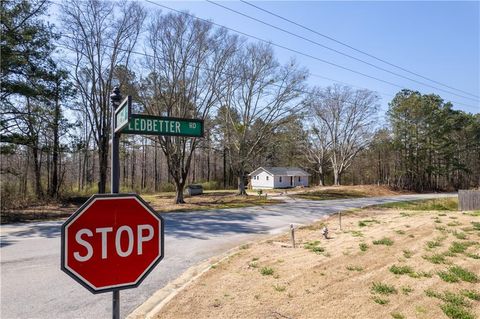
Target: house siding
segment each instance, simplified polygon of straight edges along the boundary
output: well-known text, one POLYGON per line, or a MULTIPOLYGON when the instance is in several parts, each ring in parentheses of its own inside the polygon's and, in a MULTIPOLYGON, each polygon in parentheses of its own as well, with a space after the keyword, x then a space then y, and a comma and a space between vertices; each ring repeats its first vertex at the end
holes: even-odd
POLYGON ((261 171, 261 172, 251 177, 251 181, 252 189, 275 188, 274 187, 274 177, 266 172, 265 171, 261 171), (258 180, 254 178, 258 176, 258 180), (268 181, 267 179, 268 176, 268 181))
POLYGON ((296 176, 278 175, 274 176, 267 172, 262 168, 261 168, 253 173, 257 173, 251 176, 250 184, 252 189, 261 189, 284 188, 288 188, 292 187, 303 186, 307 187, 309 184, 309 176, 296 176), (283 180, 280 182, 280 178, 283 180), (291 184, 291 178, 293 179, 291 184))

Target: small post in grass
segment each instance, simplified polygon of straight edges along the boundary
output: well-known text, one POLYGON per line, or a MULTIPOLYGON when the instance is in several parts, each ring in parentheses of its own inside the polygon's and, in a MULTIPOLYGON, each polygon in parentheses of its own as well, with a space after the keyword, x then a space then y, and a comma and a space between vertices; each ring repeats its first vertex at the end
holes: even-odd
POLYGON ((292 243, 292 247, 295 248, 296 248, 295 241, 295 232, 293 224, 290 224, 291 239, 292 243))

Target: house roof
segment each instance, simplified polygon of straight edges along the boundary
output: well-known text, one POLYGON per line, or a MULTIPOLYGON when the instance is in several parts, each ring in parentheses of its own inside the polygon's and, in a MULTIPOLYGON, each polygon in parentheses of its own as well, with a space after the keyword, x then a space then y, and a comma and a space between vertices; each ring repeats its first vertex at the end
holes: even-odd
POLYGON ((259 170, 263 170, 273 176, 308 176, 312 175, 308 173, 302 169, 297 167, 259 167, 251 173, 250 172, 249 176, 255 175, 259 170))

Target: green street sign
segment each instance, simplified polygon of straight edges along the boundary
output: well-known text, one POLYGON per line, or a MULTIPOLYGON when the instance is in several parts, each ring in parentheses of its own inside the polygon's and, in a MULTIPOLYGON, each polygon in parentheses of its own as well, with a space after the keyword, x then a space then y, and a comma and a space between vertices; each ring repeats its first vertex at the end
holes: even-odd
POLYGON ((131 113, 132 98, 133 97, 129 96, 116 108, 115 113, 115 133, 121 132, 128 124, 130 118, 132 114, 131 113))
POLYGON ((132 134, 155 135, 183 136, 190 137, 204 137, 204 120, 167 117, 161 117, 148 115, 132 114, 131 115, 128 121, 128 125, 124 127, 121 131, 122 134, 132 134))

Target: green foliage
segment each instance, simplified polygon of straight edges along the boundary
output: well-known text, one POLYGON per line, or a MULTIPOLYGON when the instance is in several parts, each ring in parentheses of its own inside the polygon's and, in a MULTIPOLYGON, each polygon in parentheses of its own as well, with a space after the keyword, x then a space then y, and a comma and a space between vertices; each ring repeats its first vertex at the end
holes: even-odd
POLYGON ((463 243, 457 242, 453 242, 449 248, 449 250, 450 252, 455 254, 456 253, 461 253, 465 252, 469 245, 467 244, 469 243, 461 242, 463 243))
POLYGON ((446 263, 445 256, 442 254, 434 254, 429 256, 425 255, 421 257, 431 262, 432 263, 437 264, 441 264, 446 263))
POLYGON ((466 269, 459 266, 453 266, 448 269, 448 271, 441 271, 437 273, 441 279, 447 282, 458 282, 461 280, 467 282, 473 283, 477 283, 479 280, 478 276, 474 273, 466 269))
MULTIPOLYGON (((407 201, 387 203, 373 206, 375 207, 384 208, 389 208, 402 209, 414 211, 432 211, 436 210, 445 211, 458 211, 458 198, 442 198, 440 199, 417 200, 411 201, 407 201)), ((447 216, 444 214, 439 214, 439 216, 447 216)))
POLYGON ((480 222, 471 222, 471 223, 473 226, 474 230, 480 231, 480 222))
POLYGON ((476 291, 472 290, 462 290, 460 294, 453 293, 448 291, 441 293, 435 291, 431 289, 427 289, 425 292, 428 297, 436 298, 442 300, 444 303, 440 306, 444 313, 450 318, 454 319, 458 319, 475 318, 466 308, 471 307, 471 303, 466 300, 465 297, 469 298, 473 300, 480 300, 480 295, 476 291))
POLYGON ((444 271, 440 271, 437 273, 440 278, 446 282, 452 283, 459 282, 459 280, 457 276, 449 272, 444 271))
POLYGON ((393 294, 397 294, 397 291, 394 286, 379 282, 374 282, 372 285, 371 289, 372 293, 376 293, 386 295, 393 294))
POLYGON ((450 318, 453 319, 475 319, 475 317, 471 312, 464 308, 455 304, 451 303, 445 303, 440 306, 440 307, 445 314, 446 315, 450 318))
POLYGON ((366 251, 367 251, 369 246, 365 243, 360 243, 359 246, 360 250, 365 252, 366 251))
POLYGON ((403 314, 396 312, 392 313, 391 314, 392 318, 395 319, 404 319, 406 318, 403 314))
POLYGON ((436 247, 440 247, 441 246, 441 242, 439 240, 436 240, 432 241, 428 241, 427 243, 427 247, 431 249, 436 247))
POLYGON ((319 247, 320 241, 311 241, 313 242, 308 242, 304 244, 304 248, 311 251, 316 253, 319 254, 324 252, 326 250, 322 247, 319 247))
POLYGON ((373 243, 375 245, 384 245, 389 246, 393 245, 394 241, 389 238, 385 237, 379 240, 374 240, 373 243))
POLYGON ((260 269, 260 273, 265 276, 272 275, 273 275, 274 271, 272 268, 268 267, 263 267, 260 269))
POLYGON ((467 235, 463 232, 454 231, 452 234, 458 239, 464 240, 467 239, 467 235))
POLYGON ((461 294, 466 297, 472 300, 479 301, 480 301, 480 292, 479 292, 475 290, 461 290, 461 294))
POLYGON ((474 273, 470 271, 459 266, 453 266, 449 268, 450 273, 451 273, 455 275, 462 280, 467 282, 474 283, 478 282, 479 280, 478 276, 474 273))
POLYGON ((445 180, 454 173, 467 177, 470 172, 469 166, 475 159, 471 155, 463 156, 458 151, 459 144, 471 149, 475 149, 480 145, 480 141, 478 137, 480 126, 475 117, 464 112, 454 110, 452 104, 443 100, 440 96, 433 94, 423 95, 417 91, 413 91, 404 89, 396 94, 389 106, 388 116, 392 127, 394 148, 400 156, 401 168, 399 173, 406 188, 417 191, 421 191, 435 188, 438 178, 445 180))
POLYGON ((393 265, 389 268, 390 272, 391 272, 398 275, 406 274, 410 274, 414 273, 414 270, 409 266, 401 266, 393 265))
POLYGON ((403 256, 406 258, 411 258, 413 256, 413 252, 409 250, 403 250, 403 256))
POLYGON ((389 303, 389 300, 384 298, 382 298, 375 296, 374 298, 373 296, 373 301, 381 305, 385 305, 389 303))
POLYGON ((274 290, 278 292, 282 292, 286 290, 286 287, 285 286, 277 285, 279 284, 274 284, 273 286, 274 290))
POLYGON ((350 271, 356 271, 358 272, 363 271, 363 267, 359 266, 348 265, 347 267, 346 265, 346 269, 350 271))
POLYGON ((410 291, 411 292, 415 290, 409 286, 405 286, 401 288, 403 294, 408 295, 409 295, 410 291))

